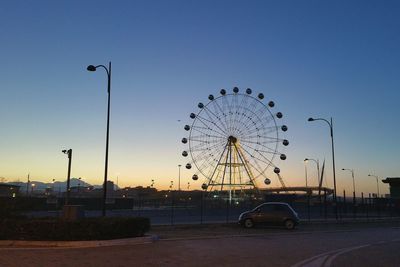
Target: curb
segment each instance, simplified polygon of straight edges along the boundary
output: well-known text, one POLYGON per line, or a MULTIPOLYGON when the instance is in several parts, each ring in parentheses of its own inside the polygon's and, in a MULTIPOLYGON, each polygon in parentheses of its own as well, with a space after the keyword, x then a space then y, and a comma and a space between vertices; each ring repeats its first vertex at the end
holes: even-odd
POLYGON ((79 241, 38 241, 16 240, 0 240, 0 248, 13 248, 17 247, 22 248, 77 248, 102 247, 108 246, 127 245, 134 245, 141 244, 152 243, 160 239, 157 235, 146 236, 140 237, 119 239, 107 240, 101 240, 79 241))

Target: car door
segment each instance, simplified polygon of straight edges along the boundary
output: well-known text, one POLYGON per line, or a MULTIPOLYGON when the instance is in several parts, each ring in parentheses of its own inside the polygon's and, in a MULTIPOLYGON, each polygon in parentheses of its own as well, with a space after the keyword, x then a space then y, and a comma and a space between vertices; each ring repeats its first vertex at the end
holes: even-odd
POLYGON ((273 223, 274 219, 273 211, 274 209, 273 205, 267 204, 265 204, 261 206, 255 211, 257 211, 255 216, 254 219, 255 222, 261 224, 269 224, 273 223))
POLYGON ((287 215, 287 210, 285 206, 280 204, 276 204, 278 205, 272 205, 274 206, 272 211, 271 214, 271 223, 275 225, 278 225, 283 223, 285 217, 286 219, 287 215))

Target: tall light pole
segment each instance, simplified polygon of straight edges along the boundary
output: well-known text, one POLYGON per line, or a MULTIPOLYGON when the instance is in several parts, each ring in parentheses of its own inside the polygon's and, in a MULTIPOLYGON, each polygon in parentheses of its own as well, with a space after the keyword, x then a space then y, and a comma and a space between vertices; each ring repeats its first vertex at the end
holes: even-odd
POLYGON ((31 186, 31 195, 33 195, 34 187, 36 186, 35 183, 32 183, 31 186))
POLYGON ((108 164, 108 160, 109 138, 109 132, 110 110, 110 100, 111 78, 111 62, 109 62, 109 66, 107 69, 107 67, 103 65, 99 65, 95 66, 90 64, 87 68, 88 71, 96 71, 96 69, 100 67, 105 69, 104 70, 106 71, 108 79, 108 85, 107 89, 108 95, 108 100, 107 119, 106 142, 105 164, 104 180, 103 189, 103 195, 102 216, 106 216, 106 206, 107 186, 108 164))
POLYGON ((377 188, 377 196, 378 198, 380 194, 379 189, 379 182, 378 184, 379 177, 375 175, 368 174, 368 176, 375 177, 376 178, 377 188))
POLYGON ((305 183, 307 189, 308 187, 308 181, 307 166, 307 160, 304 160, 305 172, 305 183))
POLYGON ((334 147, 333 126, 333 121, 331 116, 330 121, 330 122, 327 120, 323 118, 309 118, 308 121, 310 122, 320 120, 325 122, 329 125, 330 129, 331 142, 332 152, 333 170, 334 188, 334 195, 335 211, 335 215, 337 220, 338 218, 337 197, 336 182, 335 164, 334 147))
POLYGON ((69 160, 68 164, 67 181, 67 185, 66 196, 65 203, 67 206, 69 202, 70 192, 70 173, 71 169, 72 155, 72 149, 67 149, 69 150, 63 150, 61 151, 65 154, 67 154, 69 160))
POLYGON ((179 172, 178 175, 178 191, 181 191, 180 182, 180 174, 181 166, 183 165, 179 164, 178 167, 179 172))
POLYGON ((341 170, 346 171, 350 171, 352 175, 353 185, 353 202, 355 202, 355 193, 356 195, 355 191, 356 193, 355 187, 355 183, 354 170, 352 169, 346 169, 344 168, 341 170))

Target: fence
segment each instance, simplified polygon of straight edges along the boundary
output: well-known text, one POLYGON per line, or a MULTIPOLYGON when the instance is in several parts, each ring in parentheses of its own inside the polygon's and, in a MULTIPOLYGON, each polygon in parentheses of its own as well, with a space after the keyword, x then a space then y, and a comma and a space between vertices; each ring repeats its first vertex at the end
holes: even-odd
MULTIPOLYGON (((107 201, 107 216, 142 216, 150 218, 153 225, 180 224, 196 224, 222 222, 236 222, 240 213, 254 208, 259 204, 270 201, 277 201, 286 202, 292 206, 302 220, 326 220, 339 218, 339 220, 348 219, 395 217, 400 216, 400 199, 378 198, 363 194, 357 198, 347 198, 345 193, 337 198, 337 206, 333 201, 332 197, 322 196, 272 194, 259 197, 249 197, 244 200, 220 198, 219 196, 199 191, 187 192, 172 191, 157 198, 145 198, 141 197, 131 198, 118 198, 107 201)), ((21 198, 0 198, 0 206, 10 205, 17 210, 21 210, 32 216, 58 216, 65 200, 61 198, 50 201, 46 198, 21 198)), ((86 211, 86 216, 100 216, 102 198, 72 198, 68 203, 83 205, 86 211)))

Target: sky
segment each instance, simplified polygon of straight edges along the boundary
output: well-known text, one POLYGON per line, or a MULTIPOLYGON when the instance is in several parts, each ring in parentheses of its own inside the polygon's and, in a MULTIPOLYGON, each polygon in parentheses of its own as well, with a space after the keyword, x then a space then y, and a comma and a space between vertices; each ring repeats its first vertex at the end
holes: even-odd
MULTIPOLYGON (((274 100, 289 129, 285 136, 291 143, 284 151, 288 158, 284 163, 279 163, 285 183, 290 186, 305 185, 304 157, 325 161, 327 186, 332 186, 332 159, 328 124, 321 122, 307 122, 307 117, 333 118, 338 196, 344 190, 353 192, 351 174, 341 168, 355 169, 356 192, 376 193, 376 180, 367 174, 377 175, 381 178, 399 177, 399 146, 400 52, 400 3, 396 1, 178 1, 11 1, 4 0, 0 10, 0 44, 2 61, 0 65, 0 176, 10 181, 25 181, 29 173, 32 180, 47 182, 66 180, 68 159, 61 149, 73 149, 71 177, 80 177, 88 183, 101 184, 104 176, 105 137, 107 104, 107 77, 105 71, 87 72, 86 66, 112 63, 109 177, 121 186, 148 186, 154 178, 156 188, 167 188, 172 180, 177 186, 178 164, 186 165, 187 159, 180 156, 185 147, 179 140, 187 135, 182 126, 190 122, 189 113, 198 111, 197 102, 206 102, 209 94, 218 95, 221 88, 231 91, 236 85, 242 93, 246 88, 263 93, 268 100, 274 100)), ((181 188, 191 182, 191 189, 199 189, 204 179, 191 181, 193 171, 181 168, 181 188)), ((317 184, 315 163, 308 162, 308 184, 317 184)), ((380 183, 381 193, 388 193, 388 185, 380 183)), ((271 174, 272 186, 279 186, 278 180, 271 174)))

